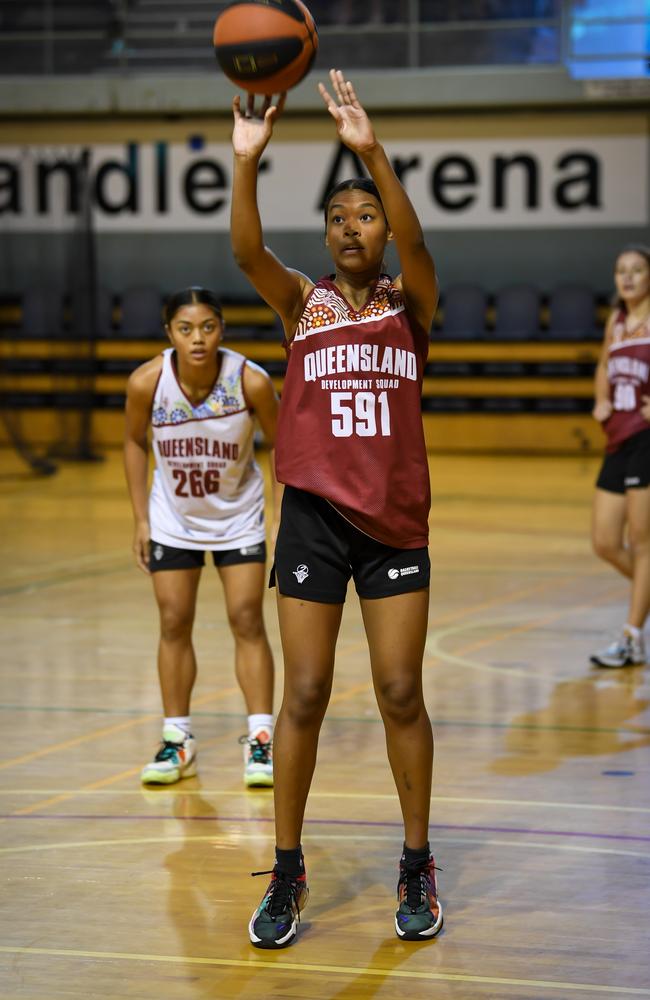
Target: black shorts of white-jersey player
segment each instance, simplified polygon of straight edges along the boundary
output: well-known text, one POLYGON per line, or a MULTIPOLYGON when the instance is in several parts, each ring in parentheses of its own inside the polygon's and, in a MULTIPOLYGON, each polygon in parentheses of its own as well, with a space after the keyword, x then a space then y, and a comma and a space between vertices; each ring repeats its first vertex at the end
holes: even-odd
POLYGON ((235 649, 235 672, 246 706, 249 727, 244 737, 244 779, 246 786, 272 786, 273 661, 262 614, 265 575, 264 482, 253 455, 254 418, 258 420, 271 449, 275 442, 277 399, 268 376, 237 353, 220 348, 223 331, 221 308, 216 295, 208 289, 188 288, 170 297, 163 316, 171 348, 136 370, 128 380, 126 416, 125 465, 135 522, 133 548, 137 565, 151 577, 160 619, 158 670, 164 714, 161 747, 140 773, 143 784, 170 784, 197 774, 197 748, 191 720, 191 696, 197 670, 192 635, 199 583, 206 552, 211 553, 222 586, 235 649), (152 489, 148 493, 149 433, 156 460, 152 489))
MULTIPOLYGON (((398 581, 399 593, 372 595, 374 573, 359 551, 359 539, 341 535, 331 553, 326 552, 339 514, 326 511, 321 501, 290 493, 286 505, 319 528, 306 557, 301 557, 299 531, 283 513, 277 565, 279 584, 277 599, 285 668, 284 694, 275 733, 275 812, 276 852, 269 887, 249 923, 250 941, 259 948, 280 948, 292 943, 308 893, 301 841, 304 811, 315 765, 319 731, 328 704, 347 574, 354 575, 370 654, 370 665, 404 823, 404 840, 399 863, 398 904, 393 923, 400 939, 426 941, 436 936, 443 924, 428 836, 433 751, 432 731, 422 692, 422 665, 429 609, 428 566, 420 553, 393 565, 388 561, 376 571, 398 581), (311 600, 298 597, 304 585, 314 586, 311 600)), ((394 240, 402 273, 392 283, 414 327, 428 333, 437 303, 437 276, 415 211, 349 81, 334 69, 330 74, 333 97, 322 84, 318 87, 342 141, 360 158, 371 177, 338 184, 325 206, 326 243, 334 264, 334 286, 356 316, 378 288, 386 243, 394 240)), ((280 315, 290 345, 315 285, 306 275, 285 265, 265 246, 256 193, 258 165, 284 103, 284 94, 276 104, 267 96, 257 108, 251 95, 244 110, 237 95, 234 100, 234 170, 231 209, 231 238, 235 259, 262 298, 280 315)), ((299 421, 300 414, 285 407, 283 420, 299 421)), ((420 400, 415 401, 419 421, 420 400)), ((291 176, 286 181, 289 198, 291 176)))
POLYGON ((608 440, 608 449, 597 480, 592 512, 592 539, 594 551, 630 581, 630 596, 625 621, 612 643, 591 656, 591 663, 600 668, 619 668, 641 666, 647 661, 643 631, 650 608, 650 247, 631 246, 623 249, 616 259, 614 272, 617 300, 607 323, 601 357, 596 371, 594 416, 602 425, 608 440))

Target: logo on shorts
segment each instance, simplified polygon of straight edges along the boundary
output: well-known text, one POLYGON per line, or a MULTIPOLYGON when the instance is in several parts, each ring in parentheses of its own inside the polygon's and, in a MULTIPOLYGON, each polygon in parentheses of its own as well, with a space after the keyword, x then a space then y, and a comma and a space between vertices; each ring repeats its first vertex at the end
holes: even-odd
POLYGON ((164 550, 162 546, 158 544, 155 547, 153 551, 153 555, 156 560, 159 561, 163 558, 164 554, 164 550))
POLYGON ((309 575, 309 570, 307 564, 300 564, 293 572, 299 584, 302 584, 309 575))
POLYGON ((635 486, 640 485, 640 476, 634 477, 626 477, 624 480, 624 486, 635 486))
POLYGON ((412 566, 399 568, 392 567, 387 570, 387 574, 390 579, 393 580, 413 574, 420 573, 420 567, 416 565, 412 566))
POLYGON ((262 548, 261 544, 256 544, 258 545, 244 547, 240 548, 240 554, 243 556, 249 556, 260 555, 262 552, 262 548))

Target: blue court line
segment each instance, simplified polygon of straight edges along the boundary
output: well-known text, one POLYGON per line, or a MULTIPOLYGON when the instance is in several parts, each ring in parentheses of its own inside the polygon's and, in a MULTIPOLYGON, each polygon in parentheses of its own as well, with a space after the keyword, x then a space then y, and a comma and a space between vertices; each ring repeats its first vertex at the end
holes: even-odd
MULTIPOLYGON (((191 816, 175 817, 167 814, 153 815, 130 814, 121 816, 113 814, 0 814, 0 819, 24 820, 91 821, 168 821, 172 819, 184 822, 241 823, 274 823, 274 817, 226 816, 191 816)), ((564 838, 581 838, 601 840, 650 843, 650 835, 609 834, 593 832, 493 826, 457 824, 435 824, 430 824, 430 829, 483 833, 530 834, 540 836, 564 838)), ((379 821, 355 819, 316 819, 304 819, 305 825, 350 826, 389 828, 403 829, 403 821, 379 821)))

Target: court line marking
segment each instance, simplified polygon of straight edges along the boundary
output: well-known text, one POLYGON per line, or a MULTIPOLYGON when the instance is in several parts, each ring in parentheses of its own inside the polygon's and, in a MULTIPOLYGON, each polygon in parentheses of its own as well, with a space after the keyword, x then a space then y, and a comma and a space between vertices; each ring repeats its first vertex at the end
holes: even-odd
MULTIPOLYGON (((160 719, 160 712, 155 713, 148 713, 140 717, 110 726, 93 730, 89 733, 36 750, 29 753, 0 762, 0 771, 41 757, 57 751, 69 749, 78 745, 140 725, 152 720, 160 719)), ((195 699, 195 704, 204 704, 211 701, 220 700, 234 693, 239 693, 239 685, 233 685, 232 687, 206 694, 195 699)))
MULTIPOLYGON (((158 717, 157 714, 148 713, 144 716, 98 730, 0 763, 0 770, 41 757, 58 750, 67 749, 95 739, 139 725, 158 717)), ((521 626, 516 627, 515 631, 527 630, 556 619, 581 607, 590 607, 594 604, 609 598, 609 592, 594 602, 572 607, 541 620, 533 620, 521 626)), ((372 680, 356 684, 330 698, 330 704, 346 700, 354 694, 372 688, 372 680)), ((495 667, 470 660, 462 661, 457 657, 453 657, 459 662, 484 671, 499 671, 511 676, 518 672, 512 670, 495 667)), ((195 700, 195 704, 204 704, 212 700, 216 700, 238 691, 238 687, 234 686, 223 691, 205 695, 195 700)), ((448 634, 463 630, 468 627, 478 627, 478 622, 461 625, 433 636, 435 643, 448 634)), ((552 584, 548 581, 531 588, 523 588, 518 592, 520 596, 546 589, 552 584)), ((500 640, 504 635, 498 634, 479 641, 484 646, 500 640)), ((502 604, 516 595, 516 591, 487 603, 502 604)), ((450 656, 440 649, 433 657, 442 660, 450 656)), ((466 617, 472 611, 465 609, 457 613, 460 617, 466 617)), ((361 643, 345 644, 345 649, 353 648, 361 643)), ((430 654, 428 637, 424 650, 430 654)), ((38 806, 33 805, 25 811, 30 811, 38 806)), ((511 622, 513 618, 509 618, 501 621, 511 622)), ((470 645, 469 649, 477 647, 475 643, 470 645)), ((522 676, 529 677, 525 672, 522 676)))
MULTIPOLYGON (((495 722, 461 719, 441 719, 432 717, 431 722, 434 727, 516 730, 539 732, 561 732, 595 734, 616 734, 622 731, 630 731, 626 726, 606 727, 558 725, 539 725, 532 723, 495 722)), ((117 708, 29 705, 0 704, 0 711, 84 714, 140 716, 141 710, 117 708)), ((348 723, 382 725, 381 716, 348 716, 326 715, 323 724, 331 724, 348 723)), ((202 711, 192 709, 192 715, 200 718, 239 719, 245 726, 246 713, 236 712, 202 711)), ((642 735, 650 734, 650 727, 634 726, 631 730, 642 735)))
MULTIPOLYGON (((550 830, 538 828, 459 823, 430 823, 430 829, 437 832, 448 830, 462 831, 480 834, 516 834, 524 836, 537 835, 544 837, 560 837, 604 841, 637 842, 650 843, 650 836, 635 834, 591 832, 583 830, 550 830)), ((169 822, 171 817, 168 813, 158 814, 123 814, 35 813, 27 814, 15 812, 0 816, 4 820, 28 820, 75 823, 85 821, 89 823, 104 822, 133 823, 169 822)), ((367 820, 359 818, 344 819, 332 818, 306 818, 304 826, 382 828, 403 829, 403 820, 367 820)), ((214 823, 226 826, 230 824, 273 824, 273 817, 269 815, 246 816, 242 815, 215 815, 186 815, 175 817, 179 823, 214 823)))
MULTIPOLYGON (((549 801, 542 800, 496 799, 472 797, 431 796, 431 804, 469 804, 586 810, 609 812, 650 813, 650 807, 549 801)), ((90 786, 78 789, 51 789, 0 788, 0 795, 39 795, 44 794, 73 796, 94 795, 108 795, 143 796, 146 792, 141 788, 115 790, 90 786)), ((244 790, 232 790, 201 788, 195 789, 161 786, 160 788, 148 789, 147 794, 181 796, 205 796, 242 798, 246 801, 251 800, 251 793, 244 790)), ((343 799, 392 801, 398 806, 397 793, 329 792, 310 791, 309 799, 343 799)), ((104 785, 116 780, 123 775, 117 775, 103 780, 104 785)), ((266 795, 265 791, 258 793, 253 791, 252 796, 259 798, 266 795)), ((138 770, 138 768, 122 773, 128 775, 138 770)), ((203 741, 201 746, 206 745, 207 741, 203 741)))
POLYGON ((274 955, 272 960, 252 956, 248 959, 231 959, 176 955, 165 955, 67 949, 0 946, 0 952, 15 955, 39 955, 52 957, 106 959, 124 961, 167 963, 181 965, 211 966, 231 968, 264 969, 267 974, 274 969, 293 972, 378 978, 471 983, 478 985, 530 987, 540 989, 572 991, 586 991, 629 996, 650 996, 650 990, 643 988, 582 983, 523 979, 413 970, 331 965, 278 961, 274 955))
MULTIPOLYGON (((0 771, 64 749, 68 749, 97 738, 127 729, 159 717, 157 713, 148 713, 143 716, 89 733, 21 756, 0 762, 0 771)), ((548 588, 557 583, 547 581, 532 588, 523 588, 468 609, 466 608, 456 613, 461 618, 473 613, 480 607, 502 604, 513 598, 518 599, 548 588)), ((361 691, 372 688, 372 679, 355 685, 351 688, 337 694, 330 699, 330 704, 342 701, 361 691)), ((195 704, 203 704, 207 701, 220 698, 240 690, 234 686, 224 691, 206 695, 195 700, 195 704)), ((468 660, 466 665, 471 665, 475 668, 490 670, 489 665, 481 665, 468 660)), ((353 649, 357 646, 366 645, 365 641, 345 645, 344 649, 353 649)), ((428 653, 439 659, 445 659, 447 654, 441 651, 437 654, 428 653)), ((440 637, 460 629, 456 628, 439 633, 440 637)), ((499 636, 489 637, 486 643, 498 641, 499 636)), ((536 622, 531 622, 529 628, 535 627, 536 622)), ((429 638, 424 649, 428 652, 429 638)), ((505 670, 506 674, 511 675, 513 671, 505 670)), ((468 627, 479 627, 473 623, 468 627)))
MULTIPOLYGON (((456 625, 444 630, 438 630, 426 637, 425 650, 431 658, 485 672, 499 674, 509 677, 519 677, 530 681, 532 672, 506 667, 501 667, 466 657, 462 654, 474 651, 504 640, 513 635, 543 627, 563 617, 597 606, 610 600, 619 590, 607 592, 594 600, 569 606, 544 617, 535 619, 525 615, 522 624, 511 624, 522 620, 518 615, 499 619, 490 619, 456 625), (440 647, 440 643, 447 637, 472 629, 496 627, 511 625, 496 634, 469 643, 463 646, 455 653, 448 652, 440 647)), ((535 674, 535 679, 540 682, 545 682, 554 686, 559 681, 556 675, 535 674)))
MULTIPOLYGON (((209 843, 218 848, 236 849, 243 841, 265 841, 274 842, 274 832, 261 829, 253 833, 216 833, 212 835, 169 835, 165 836, 55 842, 0 848, 0 855, 21 854, 64 849, 131 846, 135 845, 198 842, 209 843)), ((443 836, 435 837, 435 843, 463 844, 481 847, 488 846, 525 849, 544 849, 569 853, 623 856, 650 860, 650 853, 618 848, 605 848, 553 842, 514 841, 497 838, 443 836)), ((362 830, 359 834, 341 833, 303 834, 303 840, 316 842, 327 841, 370 841, 396 843, 396 836, 389 834, 367 834, 362 830)))

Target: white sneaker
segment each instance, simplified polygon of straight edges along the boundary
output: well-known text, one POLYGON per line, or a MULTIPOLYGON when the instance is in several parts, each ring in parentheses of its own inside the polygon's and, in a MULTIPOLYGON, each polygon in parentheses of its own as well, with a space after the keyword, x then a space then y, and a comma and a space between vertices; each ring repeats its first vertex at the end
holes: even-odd
POLYGON ((273 777, 272 740, 266 730, 261 730, 250 736, 242 736, 238 742, 244 744, 244 782, 247 787, 273 787, 273 777))
POLYGON ((635 637, 624 629, 620 637, 604 650, 595 654, 590 657, 591 662, 596 666, 610 668, 619 668, 634 665, 644 664, 646 660, 644 641, 642 635, 635 637))
POLYGON ((184 730, 174 725, 169 725, 164 728, 161 746, 154 759, 144 767, 141 773, 141 783, 146 784, 171 784, 177 782, 183 778, 195 776, 197 772, 196 763, 197 755, 196 742, 192 736, 186 734, 184 730))

